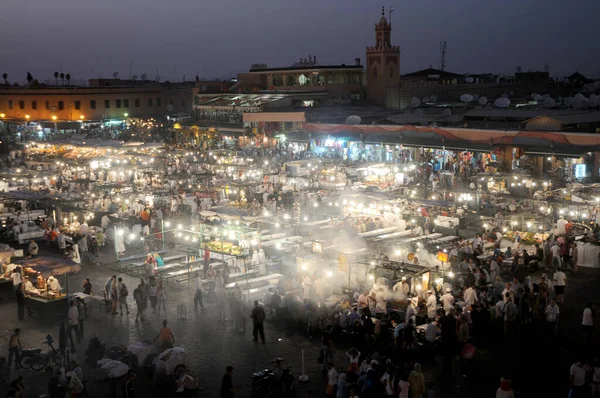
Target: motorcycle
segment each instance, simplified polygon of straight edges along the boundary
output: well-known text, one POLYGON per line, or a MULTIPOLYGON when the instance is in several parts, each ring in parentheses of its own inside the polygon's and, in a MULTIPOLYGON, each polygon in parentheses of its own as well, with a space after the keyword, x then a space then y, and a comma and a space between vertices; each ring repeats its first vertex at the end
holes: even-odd
POLYGON ((295 385, 295 378, 291 371, 291 366, 284 366, 282 362, 286 361, 282 358, 277 358, 268 364, 273 365, 273 369, 265 369, 261 371, 253 373, 252 380, 252 397, 266 397, 289 396, 289 393, 294 391, 295 385))

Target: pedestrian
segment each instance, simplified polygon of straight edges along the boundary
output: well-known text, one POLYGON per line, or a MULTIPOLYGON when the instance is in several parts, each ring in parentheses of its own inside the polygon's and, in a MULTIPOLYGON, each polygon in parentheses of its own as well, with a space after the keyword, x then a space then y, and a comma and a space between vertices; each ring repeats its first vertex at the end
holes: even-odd
POLYGON ((266 315, 264 310, 259 304, 258 300, 254 300, 254 307, 251 313, 251 318, 253 322, 253 341, 256 342, 258 341, 258 335, 259 333, 263 344, 265 344, 264 327, 264 322, 266 315))
POLYGON ((17 303, 18 314, 18 318, 19 322, 24 320, 25 306, 25 296, 23 290, 23 285, 24 284, 20 283, 17 285, 16 294, 15 292, 17 303))
POLYGON ((564 295, 567 282, 566 274, 560 269, 558 269, 553 276, 555 293, 557 298, 557 303, 564 304, 564 295))
POLYGON ((74 330, 78 345, 80 343, 79 328, 79 314, 74 300, 71 300, 68 312, 68 324, 67 337, 70 342, 71 346, 71 350, 74 354, 76 352, 72 333, 74 330))
POLYGON ((11 277, 13 284, 13 291, 16 293, 18 290, 19 285, 21 284, 23 280, 21 272, 21 266, 16 266, 11 275, 11 277))
POLYGON ((135 396, 135 385, 136 375, 135 371, 130 369, 127 373, 126 378, 126 380, 123 386, 123 394, 124 398, 134 398, 135 396))
POLYGON ((592 398, 600 398, 600 358, 596 357, 594 360, 592 373, 591 390, 592 394, 592 398))
POLYGON ((333 363, 329 362, 331 363, 327 363, 327 378, 328 380, 325 392, 326 396, 331 397, 335 397, 335 389, 337 385, 338 379, 339 374, 335 368, 333 363))
POLYGON ((594 326, 595 308, 595 304, 592 302, 588 302, 587 307, 583 310, 582 319, 582 330, 584 338, 584 345, 590 344, 594 342, 594 326))
POLYGON ((202 289, 203 283, 199 272, 195 272, 195 284, 194 305, 194 309, 197 310, 199 305, 201 309, 204 312, 203 300, 202 295, 202 289))
POLYGON ((586 379, 588 371, 589 366, 587 365, 587 361, 582 357, 577 363, 573 364, 570 368, 570 383, 571 389, 569 393, 569 398, 583 398, 587 397, 589 391, 586 387, 586 379))
POLYGON ((323 371, 326 371, 328 369, 326 367, 328 363, 334 363, 334 359, 335 347, 332 340, 332 325, 327 325, 322 337, 322 343, 320 356, 323 358, 324 368, 323 366, 323 371))
POLYGON ((84 335, 84 322, 86 316, 87 316, 84 299, 78 297, 76 298, 77 302, 78 318, 79 328, 78 330, 80 339, 83 339, 84 335))
POLYGON ((163 309, 166 317, 166 296, 165 291, 162 280, 159 280, 157 288, 157 292, 156 296, 157 302, 158 311, 158 315, 160 318, 161 307, 161 305, 163 309))
POLYGON ((226 366, 226 372, 222 379, 220 395, 221 398, 234 398, 233 379, 232 380, 233 366, 226 366))
POLYGON ((224 288, 220 287, 215 290, 215 296, 216 302, 215 304, 217 312, 217 321, 221 323, 225 321, 226 317, 225 315, 226 311, 227 299, 227 294, 224 288))
POLYGON ((90 264, 90 258, 88 255, 88 245, 87 236, 83 235, 77 243, 79 249, 81 261, 82 264, 90 264))
POLYGON ((148 288, 149 294, 150 303, 153 311, 151 312, 156 313, 157 301, 157 285, 156 281, 154 277, 150 277, 149 280, 149 284, 148 288))
POLYGON ((206 280, 207 276, 207 272, 209 268, 210 260, 211 256, 210 251, 205 249, 204 251, 203 260, 203 265, 204 277, 206 280))
POLYGON ((175 341, 174 336, 171 329, 167 325, 167 320, 163 320, 162 325, 164 326, 160 329, 159 333, 155 339, 155 341, 158 340, 159 342, 161 352, 174 347, 175 341))
POLYGON ((410 388, 411 398, 421 398, 424 392, 424 376, 421 371, 421 367, 419 363, 415 363, 414 366, 413 371, 410 372, 408 380, 410 384, 410 388))
POLYGON ((129 314, 129 310, 127 302, 127 298, 129 294, 128 289, 126 285, 121 277, 119 277, 118 280, 117 287, 118 297, 119 309, 122 316, 123 314, 123 306, 125 307, 126 313, 128 316, 129 314))
POLYGON ((9 339, 8 362, 8 369, 10 369, 12 364, 13 356, 15 359, 15 368, 18 369, 20 368, 21 347, 20 336, 20 329, 16 328, 12 334, 9 339))
POLYGON ((134 299, 136 302, 137 309, 135 321, 137 324, 138 320, 145 321, 145 311, 147 304, 147 299, 145 290, 140 283, 134 291, 134 299))
POLYGON ((556 334, 557 324, 560 311, 558 305, 556 305, 556 299, 552 298, 549 305, 547 306, 545 310, 548 336, 550 340, 553 340, 556 334))

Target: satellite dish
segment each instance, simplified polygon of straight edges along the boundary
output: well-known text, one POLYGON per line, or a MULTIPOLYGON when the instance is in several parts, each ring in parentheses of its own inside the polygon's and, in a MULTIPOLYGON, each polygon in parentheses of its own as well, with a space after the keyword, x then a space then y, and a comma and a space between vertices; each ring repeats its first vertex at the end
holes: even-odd
POLYGON ((588 99, 586 98, 585 97, 582 101, 582 108, 584 109, 588 109, 589 107, 588 99))
POLYGON ((423 103, 428 103, 430 102, 430 98, 426 96, 426 98, 425 96, 422 100, 423 103))
POLYGON ((550 95, 548 94, 544 94, 543 96, 542 94, 542 99, 545 99, 543 100, 550 98, 550 95))
POLYGON ((536 93, 532 94, 532 99, 536 101, 540 101, 542 98, 543 97, 539 94, 536 93))
POLYGON ((435 103, 437 100, 437 96, 435 95, 431 95, 430 97, 430 101, 433 103, 435 103))
POLYGON ((579 93, 574 96, 575 99, 580 98, 581 100, 585 99, 585 96, 583 94, 579 93))
POLYGON ((420 99, 416 97, 412 97, 411 100, 411 106, 415 108, 421 105, 421 100, 420 99))
POLYGON ((496 107, 501 108, 506 108, 510 105, 510 101, 508 98, 502 97, 497 99, 496 98, 495 105, 496 107))
POLYGON ((483 106, 487 104, 488 102, 488 101, 487 97, 483 96, 481 96, 480 98, 479 96, 478 103, 483 106))
POLYGON ((360 124, 362 120, 359 116, 355 115, 350 115, 352 116, 347 117, 345 121, 345 124, 352 125, 358 125, 360 124))
POLYGON ((473 96, 470 94, 464 94, 460 96, 460 101, 464 103, 468 103, 473 101, 473 96))
POLYGON ((469 76, 470 77, 466 77, 465 80, 466 83, 472 83, 474 82, 474 78, 469 76))
POLYGON ((547 108, 552 108, 556 105, 556 101, 553 98, 549 97, 543 100, 543 105, 547 108))
POLYGON ((509 98, 509 94, 507 93, 503 93, 501 96, 501 98, 507 98, 507 99, 509 98))
POLYGON ((589 107, 594 108, 598 107, 600 101, 600 97, 594 94, 590 95, 588 102, 589 107))
POLYGON ((575 109, 580 109, 584 106, 583 105, 584 100, 580 97, 576 97, 573 99, 572 106, 575 109))
POLYGON ((205 92, 207 91, 207 87, 206 85, 202 85, 200 89, 201 92, 205 92))
POLYGON ((168 104, 170 105, 167 105, 167 109, 169 112, 173 111, 174 108, 172 104, 168 104))
POLYGON ((564 102, 567 107, 569 107, 573 106, 574 98, 572 97, 569 97, 565 98, 564 102))
POLYGON ((473 101, 476 101, 477 102, 479 98, 479 95, 477 94, 473 94, 473 101))
POLYGON ((451 109, 444 109, 442 113, 442 116, 447 117, 451 116, 452 112, 451 109))

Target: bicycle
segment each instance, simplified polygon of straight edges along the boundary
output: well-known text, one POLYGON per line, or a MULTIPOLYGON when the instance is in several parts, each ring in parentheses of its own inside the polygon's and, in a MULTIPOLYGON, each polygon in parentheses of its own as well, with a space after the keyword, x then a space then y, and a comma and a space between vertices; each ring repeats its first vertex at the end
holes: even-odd
POLYGON ((44 369, 49 365, 63 365, 63 358, 61 354, 53 346, 53 339, 51 335, 48 335, 45 342, 42 342, 42 344, 46 344, 50 347, 50 351, 44 353, 40 352, 29 356, 23 357, 21 361, 21 366, 26 369, 30 368, 36 371, 40 371, 44 369))

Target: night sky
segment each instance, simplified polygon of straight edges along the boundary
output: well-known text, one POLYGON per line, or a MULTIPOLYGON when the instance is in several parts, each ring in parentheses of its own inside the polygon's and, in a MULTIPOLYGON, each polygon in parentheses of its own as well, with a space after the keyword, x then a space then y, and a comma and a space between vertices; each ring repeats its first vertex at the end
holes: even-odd
POLYGON ((129 63, 133 62, 133 74, 155 78, 157 67, 163 80, 181 80, 184 74, 189 81, 197 74, 202 78, 227 78, 248 70, 252 63, 266 63, 271 67, 292 65, 300 56, 316 55, 320 64, 350 64, 356 56, 364 63, 365 47, 374 43, 374 23, 380 18, 381 6, 392 6, 392 43, 401 46, 401 74, 429 67, 439 67, 439 40, 448 40, 447 70, 463 73, 489 72, 511 74, 519 64, 524 69, 542 70, 549 63, 552 76, 563 76, 576 70, 596 78, 600 72, 599 26, 596 19, 600 12, 600 1, 593 0, 408 0, 380 3, 367 0, 184 0, 161 1, 157 0, 3 0, 0 15, 0 73, 9 73, 9 81, 23 82, 28 70, 40 81, 50 79, 54 71, 70 72, 74 82, 92 77, 110 77, 115 71, 123 78, 129 77, 129 63))

